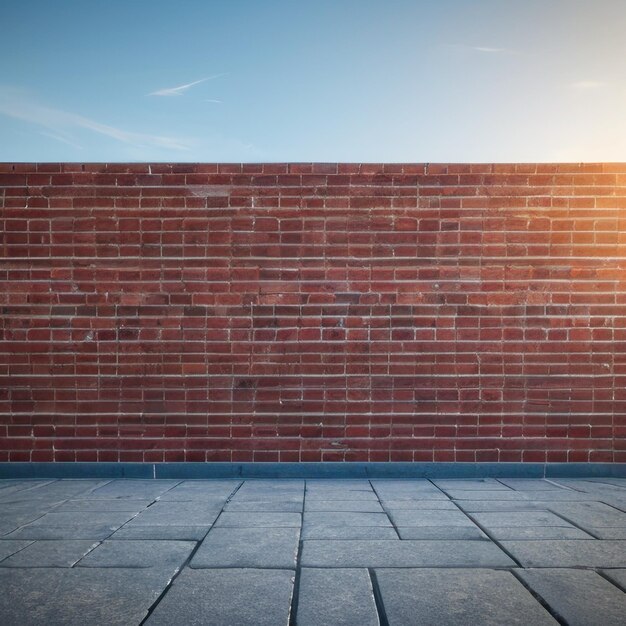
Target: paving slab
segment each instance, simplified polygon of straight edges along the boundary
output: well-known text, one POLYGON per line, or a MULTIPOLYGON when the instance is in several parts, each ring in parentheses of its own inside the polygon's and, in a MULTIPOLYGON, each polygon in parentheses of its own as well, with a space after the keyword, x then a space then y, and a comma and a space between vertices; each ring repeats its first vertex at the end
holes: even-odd
POLYGON ((448 500, 448 498, 444 493, 428 480, 409 480, 405 481, 379 480, 373 480, 371 483, 379 498, 384 499, 406 499, 429 500, 448 500))
POLYGON ((2 539, 0 542, 0 562, 15 553, 23 549, 32 543, 32 541, 24 540, 12 540, 2 539))
POLYGON ((45 511, 66 501, 67 498, 60 498, 30 497, 31 490, 24 490, 7 497, 0 502, 2 512, 14 512, 29 513, 33 511, 45 511))
POLYGON ((215 524, 216 528, 226 527, 233 528, 300 528, 302 521, 301 513, 260 512, 223 512, 215 524))
POLYGON ((478 512, 472 513, 472 517, 480 524, 488 528, 521 526, 519 527, 540 526, 559 526, 572 528, 573 526, 562 518, 552 513, 536 511, 537 512, 478 512))
POLYGON ((72 499, 64 502, 54 508, 54 512, 125 512, 138 513, 150 505, 154 500, 109 499, 72 499))
POLYGON ((204 540, 191 560, 190 567, 195 568, 266 568, 295 569, 300 531, 299 528, 213 528, 204 540))
POLYGON ((260 497, 269 497, 298 496, 303 497, 304 493, 305 485, 304 481, 270 480, 246 480, 243 484, 237 491, 235 495, 239 498, 250 498, 257 499, 260 497))
POLYGON ((108 480, 76 479, 68 479, 64 480, 59 480, 39 486, 29 490, 23 494, 33 499, 38 499, 57 500, 77 497, 88 494, 93 490, 107 484, 108 480))
POLYGON ((301 498, 290 500, 277 499, 276 498, 265 500, 233 500, 225 504, 224 510, 231 512, 243 511, 248 512, 288 512, 301 513, 303 509, 303 499, 301 498))
POLYGON ((294 571, 237 569, 227 570, 190 570, 186 569, 176 578, 171 588, 145 623, 151 626, 170 626, 174 624, 184 624, 188 626, 287 626, 289 616, 294 577, 294 571))
POLYGON ((620 497, 612 495, 602 495, 597 498, 597 501, 604 503, 611 506, 616 509, 622 512, 626 512, 626 495, 620 497))
POLYGON ((574 567, 593 568, 619 568, 626 567, 626 541, 614 540, 544 540, 534 541, 501 541, 502 546, 520 562, 522 566, 531 568, 556 567, 570 568, 574 567))
POLYGON ((493 626, 512 625, 527 626, 554 625, 558 623, 510 572, 472 569, 413 569, 405 570, 377 569, 376 575, 389 626, 401 626, 411 624, 422 624, 436 626, 465 626, 470 625, 493 626))
POLYGON ((41 540, 70 540, 74 539, 83 540, 103 540, 110 536, 120 526, 108 524, 95 524, 89 525, 68 525, 63 527, 47 526, 25 526, 16 530, 2 538, 41 540))
POLYGON ((306 497, 307 501, 329 501, 333 500, 348 501, 370 501, 377 502, 378 498, 375 492, 362 490, 361 491, 326 490, 322 492, 307 492, 306 497))
POLYGON ((0 480, 0 490, 21 484, 26 482, 30 479, 12 478, 6 478, 0 480))
POLYGON ((174 510, 170 511, 158 510, 153 511, 150 507, 129 521, 128 526, 132 527, 141 526, 162 526, 175 525, 198 526, 211 526, 215 521, 220 513, 219 509, 212 511, 183 511, 177 512, 174 510))
POLYGON ((543 479, 531 479, 499 478, 499 482, 515 490, 530 491, 557 491, 567 488, 543 479))
POLYGON ((388 510, 389 515, 395 526, 459 526, 472 527, 476 525, 463 513, 457 509, 456 511, 440 510, 388 510))
POLYGON ((227 501, 222 498, 214 498, 212 499, 206 499, 195 501, 155 501, 143 514, 180 513, 178 514, 197 513, 205 513, 212 514, 221 511, 227 501))
POLYGON ((596 537, 574 527, 552 526, 531 526, 527 527, 519 526, 506 527, 504 526, 500 527, 489 527, 488 530, 491 537, 496 540, 517 540, 550 539, 592 539, 596 537))
POLYGON ((31 512, 35 510, 40 510, 45 511, 62 503, 68 498, 60 497, 61 498, 47 497, 41 495, 37 497, 31 496, 31 490, 24 490, 6 497, 0 501, 0 505, 3 511, 20 512, 31 512))
POLYGON ((41 516, 41 513, 33 513, 28 515, 24 514, 20 515, 9 514, 0 516, 0 537, 11 533, 24 525, 34 521, 41 516))
POLYGON ((33 542, 25 548, 0 563, 0 567, 18 567, 22 568, 45 567, 71 567, 85 555, 97 546, 98 542, 87 540, 45 540, 33 542))
POLYGON ((119 498, 142 499, 154 499, 161 496, 181 482, 177 480, 160 480, 148 479, 142 480, 128 479, 112 480, 104 485, 90 492, 89 499, 97 499, 101 498, 108 499, 119 498))
POLYGON ((229 500, 229 504, 250 504, 254 505, 260 502, 279 505, 282 503, 286 504, 288 503, 297 505, 303 508, 304 497, 304 493, 280 493, 273 491, 267 491, 266 493, 248 492, 240 493, 239 491, 229 500))
MULTIPOLYGON (((247 479, 242 486, 242 489, 250 489, 289 490, 304 491, 306 481, 302 479, 289 479, 274 478, 270 479, 247 479)), ((340 480, 334 480, 331 482, 343 482, 340 480)))
POLYGON ((0 484, 0 502, 3 502, 5 499, 10 498, 16 493, 31 489, 48 484, 55 481, 46 480, 34 481, 23 481, 19 480, 13 481, 4 479, 0 484))
POLYGON ((550 510, 555 512, 570 520, 581 527, 617 527, 626 528, 626 513, 617 510, 610 506, 600 502, 554 502, 547 505, 550 510))
POLYGON ((306 480, 306 492, 307 496, 314 495, 322 495, 328 491, 335 492, 343 492, 348 493, 353 491, 358 492, 372 492, 372 486, 368 480, 306 480))
POLYGON ((102 523, 114 525, 117 524, 121 525, 127 521, 134 517, 134 513, 126 511, 110 512, 56 512, 54 511, 46 514, 30 524, 30 526, 42 526, 63 527, 71 525, 84 524, 102 523))
POLYGON ((609 484, 620 487, 626 490, 626 478, 620 478, 602 477, 598 478, 590 477, 585 480, 592 482, 597 482, 605 484, 609 484))
POLYGON ((172 570, 164 570, 157 568, 136 570, 128 569, 48 568, 16 569, 0 568, 0 623, 7 626, 40 626, 44 624, 70 626, 80 626, 105 624, 112 626, 127 626, 140 623, 146 616, 149 608, 156 601, 167 585, 173 574, 172 570))
POLYGON ((325 493, 342 493, 349 496, 351 494, 374 493, 372 487, 367 483, 361 486, 345 486, 337 483, 326 486, 313 485, 309 482, 307 483, 306 492, 307 497, 312 496, 319 496, 323 497, 325 493))
POLYGON ((452 490, 467 490, 474 491, 479 490, 481 491, 486 490, 491 491, 495 490, 508 491, 511 489, 506 485, 493 478, 484 478, 482 479, 435 479, 431 481, 439 488, 445 491, 452 490))
POLYGON ((569 479, 558 479, 556 482, 568 488, 575 490, 584 492, 593 496, 607 493, 619 495, 626 495, 623 487, 602 481, 594 481, 586 479, 579 479, 571 478, 569 479))
MULTIPOLYGON (((505 501, 523 501, 528 499, 524 492, 509 489, 495 490, 469 490, 454 488, 450 488, 445 491, 453 500, 482 500, 486 501, 490 500, 505 501)), ((533 492, 533 494, 541 495, 544 492, 533 492)))
POLYGON ((399 536, 393 527, 385 527, 367 526, 363 527, 353 526, 338 526, 308 525, 304 524, 302 531, 302 539, 337 539, 346 540, 367 539, 398 540, 399 536))
POLYGON ((160 496, 159 499, 163 501, 198 501, 206 499, 221 498, 225 500, 233 494, 243 482, 239 480, 217 480, 213 481, 209 480, 187 480, 180 483, 160 496))
POLYGON ((30 513, 34 511, 45 511, 64 502, 64 498, 57 499, 53 498, 32 498, 27 494, 31 494, 30 490, 25 490, 4 498, 0 502, 0 510, 2 514, 9 513, 30 513))
POLYGON ((626 528, 620 528, 604 527, 598 528, 591 526, 585 526, 586 530, 592 535, 600 539, 626 539, 626 528))
POLYGON ((368 479, 337 479, 333 478, 327 479, 319 478, 317 479, 308 479, 305 481, 307 490, 318 487, 321 488, 328 487, 334 489, 342 488, 343 489, 351 489, 355 488, 360 489, 364 488, 368 489, 372 486, 368 479))
POLYGON ((343 541, 339 540, 304 540, 301 561, 303 567, 373 568, 384 567, 412 568, 417 567, 509 567, 516 565, 496 544, 486 541, 444 541, 402 540, 398 541, 364 540, 343 541))
POLYGON ((131 519, 134 513, 124 512, 113 512, 109 513, 97 512, 63 512, 59 513, 51 512, 7 535, 8 538, 31 539, 103 539, 122 526, 127 520, 131 519))
POLYGON ((386 513, 335 512, 319 512, 309 511, 304 513, 304 525, 309 527, 344 526, 390 526, 392 525, 386 513))
POLYGON ((332 500, 328 501, 324 500, 305 500, 305 512, 345 512, 384 513, 382 506, 378 501, 370 500, 332 500))
POLYGON ((607 570, 602 570, 603 575, 620 588, 621 590, 626 592, 626 569, 609 569, 607 570))
POLYGON ((349 486, 339 482, 333 484, 321 486, 313 484, 309 481, 307 484, 305 492, 307 496, 323 496, 324 494, 329 492, 350 494, 351 493, 373 493, 372 486, 367 482, 362 485, 357 485, 349 486))
POLYGON ((476 526, 426 526, 408 527, 398 526, 397 531, 401 539, 443 540, 479 540, 488 539, 486 534, 476 526))
POLYGON ((603 496, 599 500, 601 502, 611 506, 614 508, 623 512, 626 512, 626 497, 619 498, 615 497, 603 496))
POLYGON ((571 626, 587 626, 591 625, 614 626, 623 626, 626 618, 626 595, 614 585, 593 571, 560 569, 550 569, 534 570, 517 570, 517 575, 550 606, 553 611, 560 616, 571 626))
POLYGON ((522 500, 514 501, 479 500, 457 500, 452 504, 457 506, 461 509, 468 512, 491 511, 495 512, 500 511, 534 511, 536 510, 547 511, 548 503, 522 500))
POLYGON ((429 480, 424 479, 410 480, 385 480, 380 479, 371 481, 372 486, 378 494, 384 493, 389 494, 396 494, 400 497, 417 497, 425 498, 431 495, 441 498, 448 498, 429 480))
POLYGON ((455 503, 449 500, 424 500, 402 499, 383 499, 381 502, 382 507, 386 510, 394 509, 399 510, 449 510, 458 511, 458 508, 455 503))
POLYGON ((380 626, 369 573, 366 569, 318 569, 302 568, 299 583, 299 598, 296 623, 301 626, 380 626))
POLYGON ((128 540, 120 541, 107 539, 78 562, 78 567, 113 568, 142 568, 158 566, 177 569, 186 561, 197 543, 189 541, 128 540))
POLYGON ((130 526, 126 525, 118 530, 110 536, 111 539, 120 540, 136 540, 143 539, 166 540, 180 540, 199 541, 203 539, 210 529, 210 526, 159 525, 135 526, 130 526))
POLYGON ((595 497, 585 493, 577 491, 564 489, 560 491, 544 491, 540 490, 530 491, 524 491, 520 490, 516 492, 525 498, 531 500, 549 502, 556 502, 560 501, 565 502, 588 501, 597 499, 595 497))

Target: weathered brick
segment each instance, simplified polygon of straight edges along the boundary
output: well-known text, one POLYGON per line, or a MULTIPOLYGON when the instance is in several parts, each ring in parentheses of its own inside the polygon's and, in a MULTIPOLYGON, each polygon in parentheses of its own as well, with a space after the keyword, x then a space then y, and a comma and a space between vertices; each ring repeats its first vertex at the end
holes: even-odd
POLYGON ((3 238, 0 261, 0 304, 3 315, 0 367, 1 461, 538 461, 623 462, 626 430, 626 348, 624 223, 626 166, 618 164, 306 164, 0 164, 3 238))

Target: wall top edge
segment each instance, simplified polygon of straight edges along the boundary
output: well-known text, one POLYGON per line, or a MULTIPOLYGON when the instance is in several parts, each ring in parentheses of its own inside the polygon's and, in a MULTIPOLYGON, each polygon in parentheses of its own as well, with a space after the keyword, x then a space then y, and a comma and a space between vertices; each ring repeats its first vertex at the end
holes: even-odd
POLYGON ((0 478, 164 478, 187 479, 228 478, 364 478, 410 479, 421 478, 557 478, 572 477, 581 478, 626 477, 626 463, 411 463, 377 462, 361 463, 354 462, 338 463, 218 463, 85 463, 77 462, 35 463, 0 463, 0 478))

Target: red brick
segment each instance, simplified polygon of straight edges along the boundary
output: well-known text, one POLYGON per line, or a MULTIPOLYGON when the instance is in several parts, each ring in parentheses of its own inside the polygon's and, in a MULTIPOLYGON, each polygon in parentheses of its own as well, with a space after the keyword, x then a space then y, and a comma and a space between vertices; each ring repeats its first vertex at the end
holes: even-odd
POLYGON ((5 239, 0 264, 4 345, 0 365, 1 459, 16 461, 314 461, 607 462, 624 460, 626 396, 624 261, 621 257, 624 200, 615 186, 623 183, 624 169, 611 164, 305 164, 0 164, 5 239))

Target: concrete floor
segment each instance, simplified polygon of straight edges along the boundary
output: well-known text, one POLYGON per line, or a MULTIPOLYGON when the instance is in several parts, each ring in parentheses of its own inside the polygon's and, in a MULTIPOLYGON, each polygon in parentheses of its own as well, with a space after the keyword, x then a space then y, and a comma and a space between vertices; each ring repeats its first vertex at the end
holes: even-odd
POLYGON ((378 480, 2 480, 0 488, 0 625, 117 624, 313 625, 520 624, 622 625, 626 624, 626 479, 588 479, 378 480))

